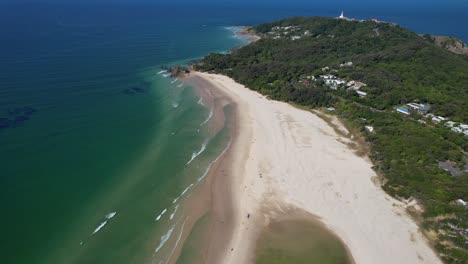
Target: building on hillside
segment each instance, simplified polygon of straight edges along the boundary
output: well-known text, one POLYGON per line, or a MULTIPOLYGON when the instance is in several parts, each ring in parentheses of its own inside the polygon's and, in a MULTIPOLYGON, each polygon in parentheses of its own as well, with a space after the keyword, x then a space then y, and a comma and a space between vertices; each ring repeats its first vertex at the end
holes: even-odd
POLYGON ((365 126, 365 129, 371 133, 373 133, 374 132, 374 128, 371 126, 365 126))
POLYGON ((362 91, 357 90, 356 93, 361 97, 366 97, 367 95, 367 93, 362 91))
POLYGON ((420 104, 416 103, 412 102, 414 103, 408 103, 407 105, 412 112, 415 112, 421 114, 426 114, 431 108, 432 107, 428 104, 420 104))
POLYGON ((345 19, 344 12, 342 11, 340 16, 337 18, 344 19, 345 19))
POLYGON ((367 86, 366 84, 361 82, 352 80, 353 81, 350 81, 345 85, 349 88, 347 89, 358 90, 363 87, 367 86))
MULTIPOLYGON (((320 75, 321 78, 326 79, 337 79, 337 77, 331 74, 326 74, 324 75, 320 75)), ((327 66, 326 68, 328 68, 327 66)))
POLYGON ((349 61, 351 62, 347 62, 339 65, 341 66, 339 67, 349 67, 353 66, 353 62, 349 61))
POLYGON ((439 162, 438 164, 439 168, 448 172, 453 176, 460 176, 462 173, 463 172, 456 168, 455 164, 454 164, 451 162, 445 161, 447 162, 439 162))
POLYGON ((329 107, 326 109, 330 112, 332 112, 336 110, 334 107, 329 107))
POLYGON ((454 126, 456 123, 452 121, 447 121, 444 125, 451 128, 454 127, 454 126))
POLYGON ((431 117, 433 118, 431 119, 433 123, 438 124, 446 120, 444 117, 438 116, 433 116, 435 117, 431 117))
POLYGON ((407 109, 403 107, 399 107, 395 110, 398 112, 406 115, 410 115, 410 111, 407 109))
POLYGON ((455 199, 455 203, 458 205, 462 206, 466 206, 467 205, 465 201, 461 199, 457 199, 456 201, 455 199))

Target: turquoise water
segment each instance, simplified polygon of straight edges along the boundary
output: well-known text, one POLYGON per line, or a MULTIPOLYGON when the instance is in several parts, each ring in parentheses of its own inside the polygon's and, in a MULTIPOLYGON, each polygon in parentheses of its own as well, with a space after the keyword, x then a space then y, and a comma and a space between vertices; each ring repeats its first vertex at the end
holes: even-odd
MULTIPOLYGON (((192 88, 158 74, 161 64, 186 63, 211 51, 224 51, 246 42, 233 36, 232 29, 217 25, 175 23, 168 29, 164 12, 138 10, 136 14, 128 14, 126 10, 110 10, 103 18, 99 12, 46 9, 19 23, 1 52, 3 60, 0 73, 0 117, 7 126, 0 130, 1 185, 2 189, 0 196, 2 215, 0 219, 2 263, 142 263, 166 257, 154 252, 161 244, 161 239, 181 216, 176 214, 171 222, 169 218, 183 198, 174 203, 174 199, 204 174, 211 161, 220 153, 227 140, 225 136, 213 134, 208 125, 202 125, 210 115, 210 110, 198 103, 199 99, 192 88), (202 153, 187 165, 193 153, 202 153), (158 221, 154 220, 164 209, 168 210, 158 221)), ((191 193, 193 185, 184 195, 191 193)))

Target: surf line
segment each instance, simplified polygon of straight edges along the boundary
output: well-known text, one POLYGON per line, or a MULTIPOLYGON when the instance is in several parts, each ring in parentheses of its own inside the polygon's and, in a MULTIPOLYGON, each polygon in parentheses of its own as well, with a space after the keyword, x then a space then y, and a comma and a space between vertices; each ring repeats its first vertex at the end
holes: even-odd
POLYGON ((114 217, 117 213, 118 212, 112 212, 110 213, 105 216, 106 220, 100 224, 99 225, 94 231, 92 234, 93 235, 98 232, 107 224, 110 219, 114 217))
POLYGON ((175 204, 179 199, 183 197, 183 196, 190 188, 194 186, 193 182, 192 184, 190 184, 187 188, 183 190, 181 194, 176 198, 174 199, 172 203, 175 204))
POLYGON ((226 147, 218 157, 212 162, 209 165, 202 176, 197 179, 197 182, 200 183, 207 175, 213 165, 214 164, 222 157, 229 148, 231 145, 231 141, 229 141, 228 145, 226 147))
POLYGON ((211 119, 214 113, 214 109, 212 108, 211 107, 208 117, 200 124, 200 128, 201 127, 208 123, 211 119))
POLYGON ((184 229, 185 224, 188 219, 188 216, 184 221, 181 227, 181 229, 179 233, 179 235, 175 244, 169 256, 165 259, 166 263, 168 262, 166 261, 169 261, 177 248, 182 236, 184 229))
POLYGON ((174 230, 176 226, 176 224, 174 224, 167 232, 167 233, 162 236, 161 235, 160 242, 157 248, 156 248, 154 253, 157 253, 165 244, 169 239, 171 237, 172 233, 174 230))
POLYGON ((191 158, 186 164, 187 165, 188 165, 195 159, 205 151, 209 142, 208 140, 204 142, 201 147, 199 151, 197 152, 193 152, 191 158))
POLYGON ((166 208, 164 209, 163 210, 155 219, 155 221, 159 221, 163 215, 167 212, 167 209, 166 208))
POLYGON ((115 211, 110 213, 109 213, 105 215, 105 218, 106 220, 100 223, 94 230, 91 234, 91 235, 86 241, 80 242, 80 245, 83 245, 88 242, 91 237, 97 233, 105 226, 106 226, 113 217, 116 216, 117 212, 115 211))

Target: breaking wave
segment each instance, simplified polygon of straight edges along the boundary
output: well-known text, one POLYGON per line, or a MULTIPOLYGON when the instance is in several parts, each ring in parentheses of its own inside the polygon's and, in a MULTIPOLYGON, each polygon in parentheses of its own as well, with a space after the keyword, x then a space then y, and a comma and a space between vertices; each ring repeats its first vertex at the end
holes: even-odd
POLYGON ((173 212, 170 216, 170 220, 172 220, 174 217, 178 209, 179 205, 176 205, 173 212))
POLYGON ((107 220, 103 222, 93 231, 92 235, 93 235, 98 232, 107 224, 107 220))
POLYGON ((197 103, 200 105, 205 106, 201 97, 200 98, 197 103))
POLYGON ((173 231, 174 231, 175 225, 173 225, 168 231, 167 233, 162 236, 161 237, 160 243, 159 244, 157 248, 155 249, 155 253, 157 253, 164 245, 169 239, 173 231))
POLYGON ((208 141, 206 141, 206 142, 202 144, 201 149, 197 152, 193 152, 190 160, 186 163, 188 165, 189 164, 201 154, 205 151, 208 144, 208 141))
POLYGON ((118 212, 112 212, 110 213, 105 216, 107 218, 105 219, 110 219, 114 217, 117 213, 118 212))
POLYGON ((208 116, 200 125, 201 126, 202 126, 209 122, 209 121, 212 117, 213 115, 213 111, 214 113, 213 109, 210 109, 210 112, 208 116))
POLYGON ((155 219, 155 221, 159 221, 163 215, 167 212, 167 209, 164 209, 155 219))
POLYGON ((194 186, 194 184, 190 184, 187 188, 183 190, 181 194, 176 198, 173 200, 173 204, 175 204, 181 197, 182 199, 182 197, 190 188, 194 186))
POLYGON ((229 148, 231 144, 231 141, 229 141, 228 145, 226 147, 222 152, 215 160, 211 162, 205 171, 202 176, 197 179, 198 182, 202 181, 207 175, 214 163, 216 163, 224 154, 229 148))

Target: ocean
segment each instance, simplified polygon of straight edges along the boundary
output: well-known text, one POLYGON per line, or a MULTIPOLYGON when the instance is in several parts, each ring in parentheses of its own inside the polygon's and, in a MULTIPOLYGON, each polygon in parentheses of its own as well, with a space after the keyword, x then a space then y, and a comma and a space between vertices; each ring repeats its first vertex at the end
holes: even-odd
MULTIPOLYGON (((194 7, 126 4, 112 5, 82 4, 78 5, 50 4, 18 5, 3 5, 0 11, 0 156, 0 191, 1 219, 0 262, 5 263, 156 263, 167 259, 177 235, 175 231, 183 225, 181 206, 202 181, 207 170, 229 144, 231 131, 225 129, 214 131, 209 124, 213 112, 193 88, 178 80, 171 79, 161 70, 160 65, 187 64, 211 52, 224 52, 248 42, 235 36, 236 26, 249 25, 295 15, 338 16, 341 10, 335 7, 315 6, 291 8, 194 7)), ((467 23, 464 9, 426 9, 422 10, 365 8, 354 7, 345 10, 345 15, 362 19, 375 18, 395 22, 418 32, 457 36, 468 43, 467 23)))

